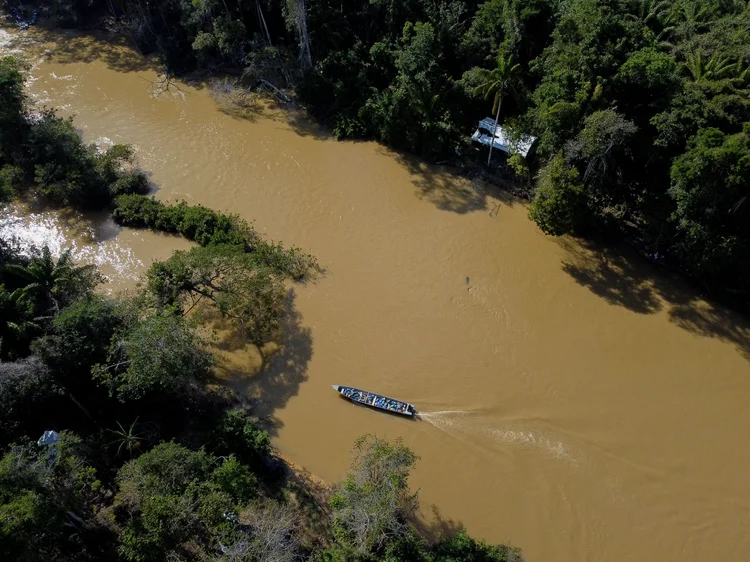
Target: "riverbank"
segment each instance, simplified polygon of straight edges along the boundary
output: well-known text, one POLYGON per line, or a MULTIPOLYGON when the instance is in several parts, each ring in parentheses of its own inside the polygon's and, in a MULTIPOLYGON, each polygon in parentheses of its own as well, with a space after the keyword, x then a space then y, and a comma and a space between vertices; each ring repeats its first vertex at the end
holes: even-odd
MULTIPOLYGON (((251 121, 264 118, 285 120, 293 123, 302 135, 313 135, 319 138, 333 138, 332 131, 311 120, 300 106, 293 90, 271 89, 255 79, 245 82, 241 79, 221 80, 222 74, 202 70, 181 77, 195 88, 209 90, 225 112, 235 118, 251 121)), ((682 275, 704 296, 734 309, 748 318, 750 304, 747 291, 700 280, 685 264, 681 257, 660 247, 652 238, 645 236, 642 224, 624 221, 593 229, 584 229, 586 236, 582 240, 583 244, 595 245, 604 244, 613 246, 625 244, 635 249, 646 262, 682 275)), ((537 179, 518 177, 504 161, 505 155, 499 153, 491 170, 483 165, 484 159, 476 145, 468 144, 464 156, 441 161, 441 173, 468 179, 472 184, 469 206, 483 198, 489 186, 500 189, 526 201, 532 200, 537 179)), ((91 21, 86 33, 101 46, 104 42, 107 46, 98 50, 115 67, 125 70, 147 69, 157 71, 157 76, 145 81, 147 89, 155 96, 180 94, 177 77, 152 55, 147 57, 131 52, 131 56, 123 57, 122 52, 132 50, 132 40, 103 19, 91 21)), ((53 18, 42 18, 36 33, 55 35, 56 30, 61 31, 53 18)), ((421 170, 420 157, 404 153, 397 153, 407 165, 417 171, 421 170)), ((64 53, 63 58, 73 60, 75 55, 72 50, 64 53)), ((98 55, 84 48, 84 58, 98 55)), ((447 204, 460 208, 465 202, 447 204)), ((532 162, 534 170, 540 162, 532 162)))
MULTIPOLYGON (((147 87, 158 75, 129 50, 68 34, 54 40, 31 29, 22 44, 33 67, 29 88, 37 100, 72 114, 86 141, 131 143, 161 202, 183 200, 241 216, 266 238, 297 245, 316 255, 329 272, 322 280, 297 289, 289 299, 288 342, 260 376, 243 379, 244 350, 229 347, 240 392, 268 397, 255 413, 267 418, 274 445, 279 452, 328 482, 340 481, 350 460, 350 444, 363 432, 402 438, 421 458, 411 480, 433 529, 465 525, 475 536, 522 545, 527 560, 679 561, 681 552, 738 562, 750 547, 742 537, 749 512, 734 500, 750 494, 742 474, 750 469, 750 460, 739 447, 747 421, 749 327, 740 316, 704 301, 680 279, 660 274, 628 251, 545 237, 529 220, 524 203, 493 190, 481 192, 442 168, 411 160, 372 142, 336 142, 312 123, 270 114, 238 118, 221 113, 206 90, 187 85, 155 97, 147 87), (329 384, 350 384, 406 399, 430 416, 420 423, 394 420, 332 398, 329 384)), ((76 244, 81 254, 111 263, 109 290, 129 288, 154 259, 166 259, 176 239, 109 225, 105 236, 90 238, 57 213, 16 216, 10 230, 43 232, 61 248, 76 244)))

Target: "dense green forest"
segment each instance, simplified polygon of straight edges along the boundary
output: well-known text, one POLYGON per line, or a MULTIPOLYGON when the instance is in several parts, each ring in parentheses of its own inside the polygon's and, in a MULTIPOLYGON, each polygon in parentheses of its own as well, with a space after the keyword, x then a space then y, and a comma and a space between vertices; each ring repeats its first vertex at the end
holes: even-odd
POLYGON ((576 234, 626 240, 656 261, 683 271, 702 287, 746 307, 750 290, 750 163, 748 154, 750 111, 750 4, 745 0, 359 0, 346 2, 325 0, 153 1, 60 0, 46 4, 63 24, 75 26, 99 25, 105 16, 109 27, 127 36, 143 54, 156 54, 171 73, 241 71, 248 82, 295 91, 311 112, 341 138, 372 138, 430 159, 477 159, 468 139, 479 119, 499 112, 500 122, 517 134, 531 134, 539 139, 535 157, 529 162, 514 154, 506 162, 531 189, 530 217, 549 235, 576 234))
MULTIPOLYGON (((183 203, 166 205, 148 197, 147 176, 135 166, 131 147, 117 145, 102 153, 81 141, 72 122, 47 109, 32 113, 23 89, 24 67, 18 60, 0 60, 0 202, 27 195, 78 209, 108 208, 120 224, 179 234, 197 245, 151 266, 137 295, 106 296, 96 290, 104 280, 97 268, 76 264, 68 252, 55 256, 46 248, 20 248, 11 240, 0 240, 0 559, 25 561, 86 560, 159 561, 163 560, 494 561, 519 559, 517 549, 487 545, 460 532, 428 546, 409 523, 418 506, 407 479, 418 458, 405 447, 369 436, 356 442, 350 474, 323 507, 288 479, 273 455, 268 434, 239 398, 212 378, 215 359, 201 312, 211 309, 250 343, 282 342, 287 284, 317 273, 314 257, 265 241, 240 218, 183 203), (57 432, 38 443, 44 430, 57 432)), ((197 76, 218 73, 243 76, 237 84, 291 92, 339 138, 372 138, 428 159, 483 163, 486 153, 468 142, 478 120, 491 114, 512 131, 539 137, 536 155, 527 162, 517 154, 495 156, 495 167, 508 165, 531 190, 530 217, 549 235, 575 234, 627 240, 659 262, 682 270, 701 286, 747 307, 750 284, 750 6, 746 0, 338 0, 236 0, 53 0, 34 3, 64 26, 107 29, 128 38, 143 56, 156 56, 168 73, 197 76)))
POLYGON ((95 266, 76 264, 68 250, 56 257, 48 248, 21 247, 13 240, 0 239, 0 559, 17 562, 94 561, 161 562, 165 560, 231 562, 353 561, 498 562, 521 560, 517 548, 488 545, 460 530, 429 545, 412 526, 419 503, 407 480, 418 457, 403 444, 365 435, 355 443, 353 462, 345 481, 322 498, 273 454, 269 434, 248 403, 214 378, 215 359, 210 318, 222 317, 234 336, 259 346, 271 341, 282 342, 289 283, 319 270, 313 256, 265 241, 239 218, 189 204, 165 205, 145 196, 145 174, 133 165, 131 147, 116 145, 103 153, 82 142, 71 122, 48 110, 32 114, 23 88, 24 70, 15 58, 0 59, 0 205, 16 197, 30 196, 73 208, 109 208, 120 223, 181 234, 197 244, 149 267, 136 294, 107 295, 97 289, 105 279, 95 266))

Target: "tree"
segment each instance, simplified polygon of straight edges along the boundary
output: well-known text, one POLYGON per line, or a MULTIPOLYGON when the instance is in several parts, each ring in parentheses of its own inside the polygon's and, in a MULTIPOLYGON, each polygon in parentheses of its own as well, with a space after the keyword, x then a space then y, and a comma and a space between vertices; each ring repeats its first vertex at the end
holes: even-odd
POLYGON ((201 340, 190 330, 182 319, 171 316, 160 315, 145 319, 114 339, 109 347, 107 363, 94 366, 93 374, 109 391, 111 396, 116 396, 122 401, 142 399, 149 393, 163 393, 186 397, 190 396, 197 383, 206 380, 214 359, 203 347, 201 340))
MULTIPOLYGON (((584 127, 576 137, 568 141, 565 146, 565 157, 567 161, 578 165, 578 169, 583 172, 583 179, 586 184, 593 184, 599 187, 601 183, 608 180, 615 185, 622 182, 622 176, 627 165, 629 142, 631 138, 637 131, 637 127, 631 122, 613 110, 596 111, 586 118, 584 127)), ((613 190, 611 186, 605 186, 602 198, 607 199, 613 190)))
POLYGON ((26 119, 27 96, 24 90, 24 76, 21 63, 14 57, 7 56, 0 58, 0 168, 10 161, 14 161, 18 156, 18 150, 26 136, 28 125, 26 119))
MULTIPOLYGON (((95 470, 87 465, 82 454, 83 450, 80 438, 67 432, 61 432, 57 444, 40 446, 34 443, 23 446, 14 446, 0 458, 0 557, 5 560, 55 560, 69 558, 66 554, 74 544, 92 530, 93 525, 88 522, 92 514, 88 504, 96 495, 100 484, 96 479, 95 470)), ((78 544, 76 551, 85 558, 86 554, 78 544)))
POLYGON ((14 362, 0 362, 0 446, 28 431, 32 431, 38 429, 38 423, 35 418, 39 416, 39 409, 52 397, 56 394, 56 389, 49 372, 39 358, 34 356, 14 362))
POLYGON ((418 457, 399 441, 392 443, 367 434, 356 441, 354 447, 354 460, 345 480, 330 501, 334 512, 334 531, 337 541, 358 554, 364 554, 381 547, 386 543, 408 533, 406 519, 417 507, 417 495, 409 492, 408 477, 418 457))
POLYGON ((689 54, 684 66, 693 81, 697 83, 723 79, 736 73, 737 64, 727 58, 721 57, 716 53, 706 61, 701 53, 699 52, 694 54, 689 54))
POLYGON ((13 197, 21 188, 24 180, 23 170, 19 166, 10 164, 4 165, 0 164, 0 206, 10 201, 13 197))
POLYGON ((43 329, 42 323, 36 319, 36 313, 37 305, 36 298, 20 288, 9 292, 4 284, 0 284, 0 318, 4 319, 0 323, 0 350, 2 359, 13 359, 26 356, 33 338, 39 335, 43 329))
POLYGON ((134 160, 134 150, 126 145, 114 145, 101 154, 95 144, 84 144, 71 119, 58 117, 54 111, 45 109, 37 117, 30 121, 30 128, 21 163, 33 176, 35 194, 61 204, 87 209, 99 209, 109 206, 115 196, 125 194, 145 194, 148 190, 148 182, 144 173, 132 167, 134 160))
POLYGON ((45 245, 42 249, 41 255, 32 257, 27 265, 9 264, 5 266, 5 271, 23 279, 28 284, 21 290, 25 293, 37 296, 42 314, 47 314, 42 319, 48 319, 60 312, 63 307, 77 299, 91 295, 98 284, 102 283, 104 279, 94 265, 75 266, 70 249, 63 251, 57 260, 53 257, 49 247, 45 245))
POLYGON ((114 501, 121 529, 118 550, 125 560, 136 562, 179 558, 190 552, 198 552, 207 557, 210 543, 234 529, 231 515, 237 512, 238 503, 246 501, 254 491, 254 479, 248 470, 231 457, 220 462, 203 451, 192 451, 175 443, 162 443, 140 457, 125 464, 117 473, 118 491, 114 501))
POLYGON ((148 289, 155 298, 159 307, 175 310, 185 316, 203 301, 213 304, 221 314, 235 322, 251 342, 259 346, 280 335, 280 320, 283 310, 284 288, 281 280, 251 255, 244 253, 240 248, 227 246, 211 246, 174 253, 167 261, 154 263, 147 273, 148 289))
POLYGON ((271 447, 270 438, 267 431, 258 428, 245 411, 241 410, 232 410, 222 414, 215 426, 209 445, 215 454, 222 455, 235 454, 244 462, 254 465, 258 464, 271 454, 271 447))
POLYGON ((520 549, 505 545, 496 546, 487 544, 480 540, 476 540, 469 536, 465 529, 460 529, 456 534, 448 536, 444 535, 435 546, 433 554, 435 562, 521 562, 520 549))
POLYGON ((296 532, 299 516, 293 506, 272 501, 265 504, 255 504, 244 510, 241 515, 242 529, 234 532, 222 544, 222 554, 216 558, 217 562, 252 562, 256 561, 273 562, 291 562, 299 559, 299 552, 300 540, 296 532))
POLYGON ((388 85, 378 92, 373 94, 357 114, 377 138, 394 145, 427 156, 436 156, 447 152, 455 146, 458 135, 451 113, 446 109, 446 101, 453 89, 453 82, 440 68, 438 54, 438 39, 434 25, 428 22, 406 22, 398 41, 391 45, 381 43, 373 46, 370 54, 378 59, 392 59, 392 66, 396 73, 388 85))
POLYGON ((660 52, 653 48, 648 48, 635 53, 620 67, 614 80, 617 86, 617 96, 620 108, 627 113, 645 122, 656 112, 664 109, 669 106, 671 96, 680 86, 677 74, 677 64, 673 57, 660 52))
POLYGON ((589 219, 587 215, 587 200, 582 182, 578 171, 566 163, 562 153, 558 154, 540 173, 539 182, 535 196, 529 208, 529 216, 546 234, 560 235, 578 231, 589 219))
POLYGON ((678 234, 675 249, 689 270, 699 278, 742 290, 750 289, 750 269, 744 257, 750 249, 750 203, 750 124, 746 123, 741 133, 727 135, 714 128, 703 129, 690 141, 687 152, 675 159, 671 172, 672 184, 668 191, 676 206, 672 217, 678 234))
POLYGON ((304 72, 311 70, 313 65, 310 45, 310 41, 307 22, 307 13, 304 0, 286 0, 284 7, 285 11, 287 24, 288 28, 292 29, 296 28, 299 39, 299 58, 301 66, 304 72))
POLYGON ((52 333, 36 342, 35 348, 54 372, 57 379, 64 384, 77 384, 84 381, 78 380, 81 372, 88 373, 94 364, 106 362, 107 352, 113 336, 124 327, 126 322, 117 302, 109 297, 95 295, 75 301, 54 317, 52 324, 52 333))
POLYGON ((493 97, 493 107, 492 111, 496 114, 492 133, 493 143, 490 144, 487 164, 489 165, 491 161, 491 156, 500 113, 505 96, 513 92, 515 89, 514 83, 520 70, 520 65, 513 63, 512 57, 502 52, 498 54, 495 68, 490 71, 486 70, 482 73, 483 81, 475 90, 475 94, 481 94, 487 99, 493 97))

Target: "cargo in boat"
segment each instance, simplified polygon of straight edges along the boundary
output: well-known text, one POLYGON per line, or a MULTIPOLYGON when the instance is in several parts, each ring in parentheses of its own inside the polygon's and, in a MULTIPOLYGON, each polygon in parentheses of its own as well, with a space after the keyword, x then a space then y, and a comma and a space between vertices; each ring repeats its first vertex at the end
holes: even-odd
POLYGON ((416 414, 416 410, 412 404, 391 398, 386 396, 352 387, 336 385, 332 385, 332 388, 337 391, 340 395, 354 402, 393 413, 412 417, 416 414))

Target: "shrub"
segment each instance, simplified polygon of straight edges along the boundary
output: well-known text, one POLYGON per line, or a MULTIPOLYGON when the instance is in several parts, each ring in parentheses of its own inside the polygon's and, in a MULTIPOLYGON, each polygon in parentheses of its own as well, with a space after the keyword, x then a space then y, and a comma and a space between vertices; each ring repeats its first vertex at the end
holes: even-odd
POLYGON ((118 196, 114 201, 113 218, 117 223, 126 226, 153 229, 169 233, 178 233, 202 246, 228 245, 241 247, 245 252, 253 255, 259 264, 266 266, 275 272, 298 280, 317 267, 316 259, 296 248, 287 249, 280 245, 264 241, 246 222, 237 216, 220 213, 199 205, 191 206, 184 202, 173 205, 166 205, 152 198, 132 194, 118 196))

